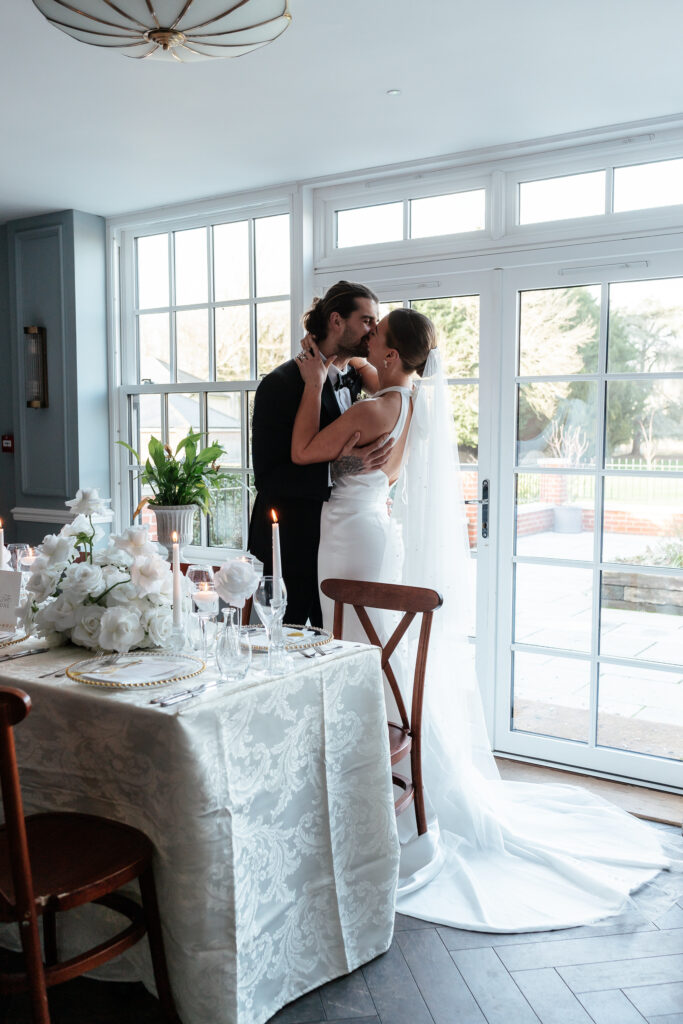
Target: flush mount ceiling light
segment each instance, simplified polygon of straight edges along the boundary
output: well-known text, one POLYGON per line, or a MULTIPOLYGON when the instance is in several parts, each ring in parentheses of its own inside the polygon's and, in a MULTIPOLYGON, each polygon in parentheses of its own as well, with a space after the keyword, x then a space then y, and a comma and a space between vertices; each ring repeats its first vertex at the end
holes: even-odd
POLYGON ((79 41, 99 47, 113 49, 131 58, 172 60, 183 62, 238 56, 270 43, 285 31, 291 21, 287 0, 160 0, 73 0, 32 0, 50 23, 79 41))

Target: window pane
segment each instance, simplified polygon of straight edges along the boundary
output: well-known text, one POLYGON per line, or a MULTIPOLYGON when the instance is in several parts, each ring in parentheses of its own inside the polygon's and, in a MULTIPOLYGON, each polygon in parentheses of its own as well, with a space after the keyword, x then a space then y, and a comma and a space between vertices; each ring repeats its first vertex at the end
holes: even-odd
POLYGON ((523 376, 538 376, 568 374, 595 373, 598 368, 598 356, 600 313, 600 286, 581 286, 577 287, 525 291, 520 294, 520 324, 519 373, 523 376))
POLYGON ((161 426, 161 406, 162 396, 156 395, 141 395, 139 396, 130 396, 135 406, 137 404, 138 427, 137 436, 133 441, 133 445, 139 453, 142 465, 146 460, 150 438, 153 436, 163 441, 161 426))
POLYGON ((479 377, 479 296, 475 295, 411 301, 411 307, 415 309, 433 321, 438 335, 438 341, 444 365, 444 372, 447 377, 479 377))
POLYGON ((256 296, 264 296, 288 294, 290 290, 290 257, 289 215, 255 219, 256 290, 256 296))
MULTIPOLYGON (((603 560, 658 566, 683 567, 683 477, 679 479, 667 477, 661 478, 625 474, 607 477, 605 482, 603 560)), ((678 466, 683 472, 683 460, 679 460, 678 466)))
POLYGON ((168 394, 168 442, 174 453, 180 441, 185 438, 190 430, 197 432, 200 427, 200 398, 197 393, 181 394, 168 394))
POLYGON ((642 461, 643 467, 650 470, 665 469, 671 460, 677 459, 683 452, 683 380, 679 379, 656 380, 651 383, 643 381, 608 381, 607 388, 606 461, 623 456, 642 461))
POLYGON ((518 389, 518 432, 517 453, 519 465, 565 468, 592 465, 595 456, 596 414, 596 385, 592 382, 558 382, 554 381, 520 385, 518 389))
POLYGON ((257 305, 257 371, 259 376, 264 375, 289 358, 291 354, 291 337, 290 302, 261 303, 257 305))
POLYGON ((169 313, 159 313, 157 314, 143 314, 138 317, 139 361, 139 382, 144 383, 164 383, 170 381, 170 346, 169 313))
POLYGON ((212 496, 210 503, 209 526, 209 546, 221 546, 242 550, 244 545, 243 532, 243 509, 245 494, 242 475, 238 473, 227 473, 221 477, 220 485, 212 496))
POLYGON ((221 307, 215 309, 216 378, 223 381, 249 379, 251 375, 250 368, 250 318, 248 304, 239 306, 221 307))
POLYGON ((665 672, 625 666, 600 665, 599 674, 598 709, 598 745, 606 746, 680 760, 683 743, 683 672, 665 672))
POLYGON ((615 212, 652 208, 683 203, 683 159, 672 160, 614 169, 614 195, 613 208, 615 212))
POLYGON ((227 452, 219 459, 220 466, 237 467, 241 466, 241 431, 240 402, 241 396, 238 391, 228 393, 209 393, 207 397, 207 432, 211 443, 216 442, 221 443, 227 452))
POLYGON ((518 563, 515 567, 515 619, 514 638, 515 642, 588 653, 591 648, 592 620, 592 592, 593 576, 591 568, 572 568, 549 565, 518 563))
POLYGON ((448 387, 449 397, 460 461, 463 465, 477 463, 478 459, 478 408, 479 388, 477 384, 455 384, 448 387))
POLYGON ((484 230, 486 213, 486 191, 481 189, 447 195, 411 200, 411 238, 417 238, 455 233, 484 230))
POLYGON ((583 742, 588 742, 590 724, 589 700, 590 686, 590 663, 579 660, 517 651, 514 655, 514 682, 513 729, 583 742))
POLYGON ((207 235, 205 227, 186 231, 174 232, 175 252, 175 305, 199 304, 208 300, 207 235))
POLYGON ((209 347, 208 314, 207 308, 198 310, 180 311, 176 313, 177 378, 179 383, 195 380, 207 381, 209 373, 209 347))
POLYGON ((609 298, 608 372, 662 372, 683 370, 683 277, 663 280, 631 282, 610 285, 609 298))
MULTIPOLYGON (((683 677, 683 575, 674 575, 653 571, 645 573, 630 571, 626 567, 623 571, 605 570, 602 576, 601 654, 680 665, 683 677)), ((680 692, 680 709, 683 714, 683 686, 680 692)))
POLYGON ((404 236, 403 227, 403 203, 399 202, 366 207, 358 209, 337 211, 337 248, 402 240, 404 236))
POLYGON ((250 293, 249 278, 249 237, 247 220, 214 226, 213 231, 214 283, 214 297, 216 301, 226 301, 248 298, 250 293))
POLYGON ((137 238, 137 260, 138 308, 155 308, 169 306, 169 274, 168 251, 169 238, 168 234, 150 236, 137 238))
POLYGON ((516 484, 516 553, 522 555, 562 558, 590 561, 593 556, 594 518, 594 477, 589 475, 518 473, 516 484))
POLYGON ((520 203, 520 224, 527 224, 605 214, 605 170, 521 183, 519 187, 520 203))

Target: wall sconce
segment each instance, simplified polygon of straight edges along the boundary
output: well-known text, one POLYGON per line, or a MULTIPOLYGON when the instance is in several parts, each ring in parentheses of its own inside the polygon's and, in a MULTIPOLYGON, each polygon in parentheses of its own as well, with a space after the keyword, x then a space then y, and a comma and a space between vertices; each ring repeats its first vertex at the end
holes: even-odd
POLYGON ((25 352, 24 361, 26 406, 35 409, 48 407, 46 328, 38 326, 26 326, 24 330, 25 352))

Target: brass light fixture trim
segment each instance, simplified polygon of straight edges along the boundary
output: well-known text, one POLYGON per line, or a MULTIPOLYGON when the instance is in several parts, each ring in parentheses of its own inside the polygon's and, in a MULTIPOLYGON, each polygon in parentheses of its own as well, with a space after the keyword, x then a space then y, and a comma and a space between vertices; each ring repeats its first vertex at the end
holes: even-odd
POLYGON ((50 23, 73 38, 89 45, 116 50, 134 59, 173 60, 179 62, 191 62, 226 56, 239 56, 272 42, 286 30, 292 20, 287 0, 147 0, 62 0, 33 0, 34 4, 50 23))

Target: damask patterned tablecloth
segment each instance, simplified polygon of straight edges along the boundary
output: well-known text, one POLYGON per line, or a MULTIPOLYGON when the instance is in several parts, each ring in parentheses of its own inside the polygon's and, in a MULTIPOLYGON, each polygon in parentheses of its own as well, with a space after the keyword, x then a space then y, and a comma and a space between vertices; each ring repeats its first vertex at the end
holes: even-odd
MULTIPOLYGON (((320 984, 351 971, 386 950, 391 942, 399 858, 379 650, 348 647, 334 655, 310 661, 296 657, 290 674, 273 679, 251 677, 231 689, 227 684, 185 703, 162 709, 148 703, 161 689, 112 690, 86 686, 64 678, 38 680, 38 674, 70 664, 85 653, 70 647, 0 665, 0 682, 27 690, 34 710, 15 732, 26 813, 51 809, 87 812, 119 819, 143 830, 156 845, 155 869, 173 990, 183 1024, 261 1024, 288 1002, 320 984)), ((101 930, 107 910, 90 907, 63 916, 59 937, 61 957, 91 937, 95 916, 101 930)), ((140 979, 154 992, 146 941, 107 967, 109 978, 140 979)))

